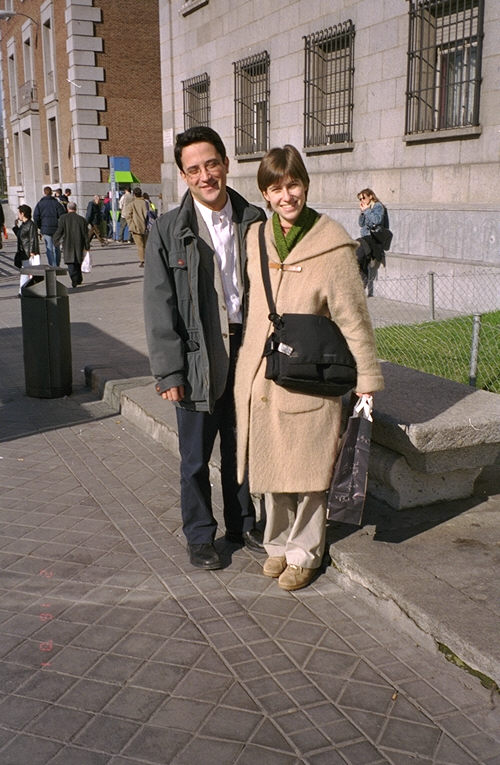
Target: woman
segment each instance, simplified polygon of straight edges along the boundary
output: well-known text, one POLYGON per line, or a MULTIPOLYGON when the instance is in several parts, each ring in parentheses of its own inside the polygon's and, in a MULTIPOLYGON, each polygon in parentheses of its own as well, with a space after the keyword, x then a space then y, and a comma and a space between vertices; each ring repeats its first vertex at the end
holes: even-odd
POLYGON ((360 228, 361 238, 358 240, 360 244, 356 253, 364 286, 368 288, 367 291, 370 298, 373 294, 373 285, 380 264, 385 262, 383 246, 372 237, 372 230, 382 226, 389 229, 389 220, 387 210, 371 189, 365 188, 357 194, 361 210, 358 221, 360 228))
MULTIPOLYGON (((265 493, 267 515, 264 544, 268 557, 263 568, 264 575, 278 578, 279 587, 295 591, 311 582, 320 567, 324 551, 326 527, 326 491, 330 483, 339 440, 341 420, 341 399, 315 396, 292 392, 264 378, 265 361, 262 357, 265 341, 272 331, 260 267, 257 223, 247 232, 248 274, 250 285, 248 317, 237 366, 235 392, 237 413, 238 477, 242 481, 248 468, 251 493, 265 493)), ((376 356, 375 342, 355 256, 356 245, 341 226, 325 215, 320 215, 306 205, 309 177, 299 153, 292 145, 273 149, 263 158, 258 171, 258 186, 274 215, 264 226, 273 295, 278 313, 309 313, 334 317, 344 334, 357 363, 358 373, 357 391, 359 396, 383 388, 383 380, 376 356)))
MULTIPOLYGON (((23 204, 18 207, 18 218, 13 228, 13 230, 17 237, 18 244, 14 262, 17 268, 27 268, 31 265, 40 265, 40 256, 38 231, 36 226, 32 219, 32 210, 30 206, 23 204)), ((19 296, 22 289, 31 279, 29 274, 20 274, 19 296)))

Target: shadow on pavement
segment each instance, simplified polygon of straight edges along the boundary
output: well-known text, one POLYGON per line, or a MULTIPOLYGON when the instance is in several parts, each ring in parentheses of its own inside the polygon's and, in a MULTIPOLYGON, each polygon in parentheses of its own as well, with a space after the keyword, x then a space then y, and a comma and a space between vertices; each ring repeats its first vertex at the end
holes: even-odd
POLYGON ((404 542, 461 515, 484 502, 490 496, 498 492, 500 481, 500 462, 497 458, 496 464, 485 467, 476 480, 474 493, 471 497, 403 510, 396 511, 375 498, 368 496, 366 503, 361 527, 340 523, 332 523, 328 525, 328 543, 333 544, 337 541, 348 537, 363 527, 375 527, 374 541, 396 543, 404 542))
POLYGON ((76 322, 71 324, 73 395, 57 398, 38 398, 25 396, 22 330, 21 326, 0 330, 0 347, 2 351, 2 367, 0 373, 0 443, 35 433, 47 431, 114 415, 108 405, 97 398, 85 385, 84 367, 88 364, 100 365, 106 359, 106 366, 113 369, 113 376, 118 379, 150 375, 149 364, 146 356, 89 323, 76 322))

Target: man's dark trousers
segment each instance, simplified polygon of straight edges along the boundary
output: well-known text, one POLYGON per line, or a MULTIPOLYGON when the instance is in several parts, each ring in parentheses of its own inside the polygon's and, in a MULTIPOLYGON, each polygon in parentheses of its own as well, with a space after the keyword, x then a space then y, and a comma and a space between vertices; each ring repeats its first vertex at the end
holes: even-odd
POLYGON ((176 407, 181 461, 181 508, 184 533, 189 544, 204 544, 214 541, 217 524, 212 512, 210 479, 208 466, 217 433, 220 433, 221 477, 226 531, 232 534, 241 534, 254 528, 255 511, 249 492, 248 483, 238 484, 236 478, 236 425, 233 387, 237 353, 241 343, 241 325, 232 326, 233 333, 230 337, 230 365, 224 394, 217 400, 213 413, 192 411, 176 407))

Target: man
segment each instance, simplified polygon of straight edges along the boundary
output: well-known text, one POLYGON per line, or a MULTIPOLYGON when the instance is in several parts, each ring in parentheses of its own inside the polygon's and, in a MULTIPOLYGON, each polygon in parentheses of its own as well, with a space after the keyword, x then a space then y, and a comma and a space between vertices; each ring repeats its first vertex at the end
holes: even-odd
POLYGON ((152 371, 157 380, 156 389, 163 399, 173 402, 176 406, 181 462, 181 511, 191 564, 204 569, 221 568, 221 559, 213 544, 217 526, 212 510, 208 465, 217 432, 220 436, 221 472, 226 540, 263 552, 261 536, 254 528, 255 512, 246 484, 239 487, 236 478, 234 397, 233 388, 236 357, 241 342, 245 289, 245 235, 250 224, 265 219, 265 213, 225 186, 229 163, 221 137, 208 127, 198 125, 176 136, 175 159, 188 189, 179 207, 162 216, 152 227, 146 249, 144 305, 147 337, 152 371))
POLYGON ((76 212, 77 206, 75 202, 68 202, 68 212, 60 217, 57 230, 53 236, 54 243, 58 245, 62 239, 64 243, 64 260, 67 265, 73 288, 75 288, 82 283, 83 279, 82 277, 81 266, 85 253, 89 248, 90 244, 89 237, 89 231, 86 219, 76 212))
POLYGON ((65 214, 64 208, 52 194, 52 190, 50 186, 46 186, 43 190, 44 195, 36 205, 33 214, 33 220, 40 231, 43 237, 45 243, 47 260, 50 266, 59 266, 61 256, 59 247, 54 245, 53 240, 53 235, 57 229, 59 218, 65 214))
POLYGON ((106 242, 101 233, 100 229, 100 225, 102 221, 101 202, 99 195, 94 195, 93 199, 88 202, 86 213, 86 220, 90 230, 90 242, 95 237, 97 237, 102 246, 105 246, 106 242))
MULTIPOLYGON (((120 231, 119 242, 125 242, 124 236, 125 230, 127 227, 127 222, 126 218, 129 205, 133 202, 133 196, 130 187, 127 187, 119 200, 120 220, 120 231)), ((127 241, 130 241, 130 233, 131 232, 127 231, 127 241)))
POLYGON ((141 188, 138 187, 134 189, 132 203, 126 206, 126 220, 131 234, 137 247, 137 251, 139 259, 139 267, 144 268, 145 247, 148 235, 147 227, 148 217, 148 207, 143 197, 141 188))

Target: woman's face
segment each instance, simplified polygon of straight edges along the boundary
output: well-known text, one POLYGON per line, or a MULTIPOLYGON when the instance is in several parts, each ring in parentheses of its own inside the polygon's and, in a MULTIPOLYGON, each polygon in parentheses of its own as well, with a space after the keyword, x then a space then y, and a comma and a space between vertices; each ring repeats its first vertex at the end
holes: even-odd
POLYGON ((300 214, 306 203, 307 189, 300 180, 293 179, 288 177, 278 183, 270 185, 263 193, 264 198, 269 204, 272 210, 278 214, 281 222, 286 224, 290 227, 296 222, 300 214))
POLYGON ((358 197, 360 204, 361 209, 365 209, 370 206, 370 205, 372 201, 372 196, 368 194, 361 193, 358 197))

